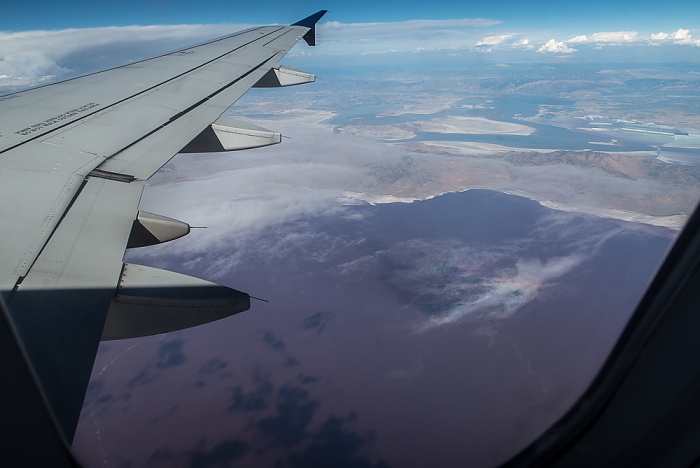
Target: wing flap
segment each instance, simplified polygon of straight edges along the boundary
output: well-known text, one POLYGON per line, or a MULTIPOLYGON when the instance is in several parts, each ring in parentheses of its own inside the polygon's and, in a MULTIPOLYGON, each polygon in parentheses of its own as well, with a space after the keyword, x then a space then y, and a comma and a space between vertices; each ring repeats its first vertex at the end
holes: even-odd
POLYGON ((44 144, 35 141, 22 146, 0 157, 0 199, 5 202, 0 204, 0 218, 4 220, 0 225, 0 265, 0 290, 12 290, 19 278, 25 275, 38 254, 44 246, 55 227, 76 196, 87 173, 105 159, 94 155, 54 145, 44 144))
POLYGON ((114 287, 121 268, 121 260, 130 234, 133 221, 136 217, 138 204, 143 188, 139 183, 127 183, 91 177, 87 181, 69 210, 32 266, 29 273, 19 287, 20 290, 49 288, 98 287, 114 287))
POLYGON ((4 220, 0 224, 0 258, 2 259, 0 273, 0 290, 9 291, 13 289, 20 277, 24 276, 53 231, 55 224, 68 207, 82 185, 83 177, 77 176, 68 176, 64 174, 42 173, 31 174, 31 178, 26 177, 27 171, 7 170, 0 171, 0 199, 5 200, 0 206, 0 217, 4 220), (14 203, 18 196, 24 197, 21 203, 14 203))
POLYGON ((68 439, 72 437, 77 421, 110 302, 120 277, 123 255, 142 190, 140 185, 95 178, 89 178, 87 182, 22 282, 6 299, 10 314, 60 426, 68 439))

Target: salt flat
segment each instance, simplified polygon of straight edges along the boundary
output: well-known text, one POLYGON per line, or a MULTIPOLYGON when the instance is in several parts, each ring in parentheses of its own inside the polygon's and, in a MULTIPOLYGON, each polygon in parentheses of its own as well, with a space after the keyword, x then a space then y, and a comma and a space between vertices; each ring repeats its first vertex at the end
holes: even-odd
POLYGON ((497 121, 479 117, 455 116, 447 116, 449 117, 437 118, 415 123, 415 125, 419 130, 424 132, 447 133, 478 134, 487 134, 532 135, 534 128, 514 123, 497 121))

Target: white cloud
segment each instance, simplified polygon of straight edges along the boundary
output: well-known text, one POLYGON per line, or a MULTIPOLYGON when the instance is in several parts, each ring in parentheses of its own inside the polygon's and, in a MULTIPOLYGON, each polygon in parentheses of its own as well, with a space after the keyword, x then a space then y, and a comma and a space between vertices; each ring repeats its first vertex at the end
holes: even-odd
MULTIPOLYGON (((250 25, 230 25, 217 25, 132 26, 0 33, 0 89, 35 85, 48 78, 73 76, 170 51, 245 28, 250 25)), ((300 55, 331 54, 335 55, 371 53, 408 52, 419 50, 443 50, 466 49, 483 35, 483 28, 498 25, 500 20, 478 19, 420 20, 386 23, 361 23, 347 24, 334 21, 319 24, 316 31, 319 36, 318 47, 314 49, 302 49, 292 52, 300 55)))
POLYGON ((432 317, 418 327, 419 332, 456 323, 466 319, 481 319, 487 322, 508 318, 536 297, 539 291, 553 281, 571 271, 582 263, 585 258, 577 254, 569 256, 552 258, 544 262, 536 258, 518 259, 514 270, 510 270, 485 282, 483 292, 471 300, 461 303, 444 315, 432 317))
POLYGON ((566 45, 564 42, 555 40, 556 39, 550 39, 536 51, 539 53, 563 53, 567 54, 571 53, 576 52, 576 50, 566 45))
POLYGON ((338 30, 344 28, 345 24, 338 21, 327 21, 329 22, 322 23, 317 26, 318 29, 334 30, 338 30))
POLYGON ((588 37, 585 35, 579 35, 572 38, 565 42, 572 43, 583 43, 588 42, 588 37))
POLYGON ((500 24, 501 20, 496 20, 477 18, 468 18, 464 19, 428 20, 410 20, 398 22, 355 23, 343 23, 336 21, 330 21, 325 23, 321 23, 317 26, 317 30, 333 29, 337 30, 346 29, 357 29, 359 28, 367 30, 378 29, 390 30, 394 29, 431 29, 454 28, 480 28, 500 24))
POLYGON ((532 49, 536 48, 535 47, 531 42, 529 39, 523 39, 516 41, 511 44, 510 45, 511 48, 532 49))
POLYGON ((183 25, 179 26, 137 26, 73 29, 46 31, 41 30, 5 33, 0 31, 0 90, 15 87, 32 86, 50 78, 59 78, 85 73, 166 52, 242 29, 246 25, 183 25))
POLYGON ((683 40, 688 39, 690 38, 690 34, 689 30, 685 29, 679 29, 671 36, 676 40, 683 40))
POLYGON ((658 41, 662 41, 667 40, 672 36, 670 34, 663 32, 659 32, 661 33, 652 34, 651 36, 652 40, 658 41))
POLYGON ((567 40, 566 43, 571 44, 578 44, 589 43, 594 45, 599 49, 605 46, 612 45, 623 45, 628 44, 641 46, 654 45, 658 45, 662 43, 683 45, 700 46, 700 40, 693 37, 690 30, 681 28, 673 32, 661 32, 653 33, 648 35, 633 31, 598 32, 590 35, 577 35, 567 40))
POLYGON ((615 32, 598 32, 591 35, 588 42, 603 43, 619 43, 632 42, 636 40, 638 36, 638 32, 632 31, 619 31, 615 32))
MULTIPOLYGON (((484 52, 500 49, 536 50, 541 53, 568 54, 576 51, 571 44, 589 43, 600 46, 628 44, 643 45, 671 44, 700 46, 700 40, 693 37, 690 30, 681 28, 676 31, 642 35, 634 31, 598 32, 591 35, 576 35, 564 41, 555 36, 542 36, 551 33, 543 31, 513 31, 485 36, 484 30, 498 25, 500 20, 478 19, 419 20, 385 23, 343 23, 335 21, 318 24, 319 46, 315 48, 300 47, 291 51, 290 55, 318 55, 357 56, 396 53, 470 50, 484 52)), ((177 26, 135 26, 0 33, 0 92, 38 84, 57 78, 66 78, 166 52, 241 29, 247 25, 181 25, 177 26)))
POLYGON ((669 33, 667 32, 662 32, 656 33, 651 35, 651 39, 655 41, 680 41, 690 39, 691 35, 689 30, 680 28, 674 32, 669 33))
POLYGON ((431 50, 445 50, 466 48, 478 40, 483 34, 482 29, 500 24, 499 20, 481 19, 424 20, 378 23, 342 23, 336 21, 318 24, 317 29, 319 47, 313 53, 332 53, 337 55, 347 53, 368 53, 391 49, 402 52, 414 51, 420 48, 431 50))
POLYGON ((530 39, 526 38, 514 39, 520 34, 510 33, 484 37, 476 42, 474 50, 482 52, 490 52, 497 48, 504 49, 517 49, 530 50, 535 48, 535 46, 530 39))
POLYGON ((567 43, 574 44, 590 43, 605 44, 615 44, 635 42, 639 40, 639 33, 635 31, 618 31, 614 32, 598 32, 589 36, 585 35, 578 35, 573 37, 566 41, 567 43))
POLYGON ((688 45, 698 47, 700 47, 700 39, 694 38, 688 29, 679 28, 679 29, 672 33, 664 32, 655 33, 651 35, 652 43, 671 43, 679 45, 688 45))
POLYGON ((481 52, 491 52, 493 49, 503 45, 506 42, 513 37, 513 34, 501 34, 503 35, 488 36, 481 39, 476 42, 474 50, 481 52))
POLYGON ((489 36, 485 37, 478 41, 477 40, 476 46, 483 46, 481 45, 490 46, 495 46, 500 44, 511 38, 514 35, 510 34, 502 34, 504 35, 489 36))

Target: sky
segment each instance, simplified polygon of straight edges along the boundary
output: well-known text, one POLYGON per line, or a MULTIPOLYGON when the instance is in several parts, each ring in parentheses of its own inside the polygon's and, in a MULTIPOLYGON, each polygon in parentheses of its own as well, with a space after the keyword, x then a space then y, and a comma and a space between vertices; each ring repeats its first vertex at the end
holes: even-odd
POLYGON ((563 28, 592 24, 603 27, 615 25, 627 28, 678 27, 672 23, 680 17, 687 21, 686 27, 697 24, 700 13, 692 0, 680 0, 670 4, 656 0, 611 2, 603 0, 591 0, 584 2, 541 1, 529 2, 510 0, 495 2, 438 2, 395 0, 378 2, 370 0, 343 1, 333 0, 294 2, 275 0, 265 2, 265 8, 261 8, 259 2, 208 0, 193 2, 186 0, 126 0, 118 2, 92 2, 80 1, 52 2, 44 1, 28 3, 13 0, 4 2, 0 30, 54 29, 73 27, 118 26, 141 24, 219 23, 223 22, 282 23, 292 22, 320 9, 331 10, 332 20, 344 22, 381 22, 426 19, 438 20, 462 18, 479 18, 498 19, 511 27, 532 27, 563 28))

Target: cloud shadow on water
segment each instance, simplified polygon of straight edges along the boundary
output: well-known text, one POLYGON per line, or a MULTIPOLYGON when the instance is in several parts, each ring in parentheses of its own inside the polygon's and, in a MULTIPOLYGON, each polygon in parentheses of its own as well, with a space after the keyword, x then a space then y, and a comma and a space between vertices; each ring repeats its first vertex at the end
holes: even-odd
POLYGON ((361 435, 344 427, 345 423, 354 421, 355 417, 353 413, 346 419, 330 416, 313 436, 311 445, 300 454, 290 457, 289 461, 292 466, 302 467, 321 466, 327 466, 353 468, 370 467, 382 468, 390 466, 382 461, 375 463, 364 457, 359 456, 358 453, 367 443, 371 443, 374 439, 372 433, 361 435))
MULTIPOLYGON (((358 415, 352 411, 345 417, 332 415, 319 419, 319 410, 324 402, 314 397, 310 390, 292 382, 276 384, 256 366, 251 371, 253 389, 246 392, 242 385, 232 389, 232 404, 227 410, 233 414, 243 412, 249 417, 248 422, 235 436, 234 441, 253 441, 250 446, 259 447, 248 453, 244 461, 252 462, 259 456, 258 461, 273 454, 277 461, 275 466, 328 466, 351 467, 387 467, 383 461, 376 463, 362 455, 377 439, 372 431, 358 432, 349 427, 358 423, 358 415)), ((321 381, 322 377, 298 373, 296 378, 303 386, 321 381)), ((202 460, 210 460, 200 454, 202 460)))
POLYGON ((159 346, 158 352, 159 362, 155 365, 161 369, 166 369, 182 365, 187 359, 182 351, 182 347, 185 341, 179 340, 173 340, 175 341, 166 342, 159 346))
POLYGON ((219 358, 212 358, 203 365, 198 372, 199 374, 208 375, 214 374, 222 371, 228 366, 228 362, 226 362, 219 358))
POLYGON ((326 327, 333 317, 335 315, 329 311, 321 311, 311 315, 307 317, 302 321, 302 325, 303 329, 310 331, 314 331, 319 335, 323 333, 326 327))
POLYGON ((268 330, 261 332, 261 338, 263 342, 271 347, 273 351, 283 352, 287 349, 283 341, 273 333, 268 330))
POLYGON ((312 384, 313 384, 322 380, 322 377, 304 374, 305 373, 299 373, 297 377, 300 382, 301 383, 305 385, 312 384))
POLYGON ((285 447, 291 447, 297 445, 309 436, 308 427, 312 420, 316 411, 320 405, 320 401, 310 400, 308 392, 300 388, 289 385, 285 385, 277 391, 277 415, 261 419, 256 424, 258 431, 269 440, 268 445, 270 447, 279 445, 285 447))
POLYGON ((230 466, 233 461, 243 458, 249 450, 248 444, 237 439, 221 441, 209 451, 205 451, 201 449, 196 450, 192 453, 189 466, 192 468, 203 468, 225 466, 230 466))
POLYGON ((252 371, 252 379, 255 386, 254 390, 245 393, 242 386, 232 388, 232 404, 229 406, 228 411, 258 412, 267 409, 274 392, 274 386, 271 380, 265 376, 257 368, 252 371))

